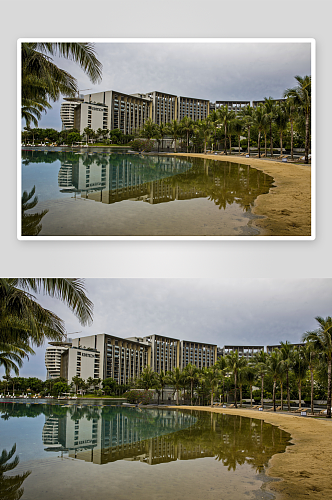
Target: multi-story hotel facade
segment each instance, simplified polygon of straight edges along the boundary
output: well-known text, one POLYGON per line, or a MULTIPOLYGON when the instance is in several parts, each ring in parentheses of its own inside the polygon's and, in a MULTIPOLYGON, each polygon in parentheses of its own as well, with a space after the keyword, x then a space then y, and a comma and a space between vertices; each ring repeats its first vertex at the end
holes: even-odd
MULTIPOLYGON (((74 339, 61 343, 54 342, 48 347, 45 360, 49 378, 54 378, 61 375, 70 383, 73 377, 77 376, 85 380, 90 377, 94 379, 101 379, 112 378, 120 385, 127 384, 140 376, 144 368, 149 367, 156 373, 171 371, 177 368, 183 370, 189 364, 195 365, 199 369, 212 367, 220 357, 235 351, 249 360, 257 353, 264 350, 264 346, 259 345, 249 346, 229 345, 219 348, 216 344, 178 339, 155 334, 147 336, 133 336, 129 338, 123 338, 103 333, 74 339), (57 349, 55 362, 54 349, 57 349), (52 371, 53 365, 57 369, 52 371)), ((277 348, 277 346, 268 346, 267 352, 271 352, 272 348, 277 348)))
MULTIPOLYGON (((89 128, 94 131, 99 130, 109 130, 120 129, 126 136, 142 128, 148 119, 158 125, 170 123, 174 120, 180 121, 185 117, 189 117, 194 121, 206 119, 211 112, 225 106, 237 113, 246 106, 250 105, 250 101, 239 101, 241 100, 211 102, 207 99, 179 96, 158 91, 128 94, 112 90, 101 92, 93 93, 75 98, 65 98, 61 106, 60 114, 62 121, 62 129, 77 128, 83 135, 84 129, 89 128)), ((252 101, 254 107, 263 101, 252 101)), ((278 102, 282 100, 274 100, 278 102)))

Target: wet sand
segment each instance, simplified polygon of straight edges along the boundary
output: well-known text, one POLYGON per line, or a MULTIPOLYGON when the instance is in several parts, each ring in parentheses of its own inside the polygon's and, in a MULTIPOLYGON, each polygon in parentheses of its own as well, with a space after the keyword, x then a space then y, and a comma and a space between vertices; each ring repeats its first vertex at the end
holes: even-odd
POLYGON ((277 494, 277 498, 282 500, 291 498, 295 500, 300 499, 325 499, 332 499, 332 475, 331 471, 332 455, 332 419, 316 419, 289 414, 274 413, 265 411, 263 412, 249 409, 221 408, 180 406, 179 409, 191 409, 224 413, 259 419, 274 425, 291 434, 293 446, 289 446, 284 454, 275 454, 270 461, 266 474, 272 478, 279 478, 283 480, 268 483, 268 488, 277 494))
POLYGON ((253 220, 249 223, 260 230, 260 235, 265 236, 311 236, 311 165, 287 163, 277 161, 242 157, 238 156, 203 154, 172 153, 171 155, 197 157, 211 159, 217 161, 226 161, 245 164, 262 171, 274 178, 275 187, 271 188, 268 194, 260 195, 256 200, 254 209, 251 211, 256 215, 265 216, 265 218, 253 220))

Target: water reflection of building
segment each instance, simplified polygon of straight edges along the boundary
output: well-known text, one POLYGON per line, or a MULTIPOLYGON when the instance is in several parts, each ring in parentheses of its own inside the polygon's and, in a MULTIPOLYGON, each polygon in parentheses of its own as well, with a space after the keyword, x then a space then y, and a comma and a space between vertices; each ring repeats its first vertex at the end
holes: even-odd
POLYGON ((124 155, 116 158, 103 155, 86 155, 80 156, 75 164, 66 162, 61 165, 58 177, 59 188, 68 189, 74 189, 81 193, 82 197, 109 204, 128 199, 142 199, 151 203, 171 200, 177 197, 174 187, 162 183, 159 179, 167 178, 188 171, 191 167, 191 163, 183 159, 178 159, 167 157, 151 157, 144 159, 137 156, 124 155))
POLYGON ((47 451, 56 451, 67 452, 70 457, 101 464, 123 459, 140 460, 151 464, 180 459, 190 458, 194 453, 196 458, 200 456, 205 456, 201 449, 188 450, 173 443, 167 436, 178 430, 187 428, 194 423, 195 419, 189 414, 164 410, 155 410, 143 411, 136 409, 127 409, 119 411, 112 411, 109 407, 104 414, 102 408, 85 408, 81 415, 81 408, 75 408, 75 413, 68 411, 64 417, 49 417, 44 424, 42 439, 47 451))

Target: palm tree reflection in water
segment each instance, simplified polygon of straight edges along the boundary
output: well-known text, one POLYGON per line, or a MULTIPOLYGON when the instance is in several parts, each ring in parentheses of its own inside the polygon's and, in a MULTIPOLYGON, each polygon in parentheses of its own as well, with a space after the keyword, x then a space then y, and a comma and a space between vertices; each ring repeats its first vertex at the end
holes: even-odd
POLYGON ((31 473, 29 470, 21 474, 13 475, 5 475, 5 473, 11 471, 16 468, 19 462, 18 455, 10 462, 16 450, 16 444, 14 444, 11 450, 8 452, 3 448, 0 458, 0 498, 3 500, 19 500, 22 496, 24 492, 22 485, 24 481, 31 473))

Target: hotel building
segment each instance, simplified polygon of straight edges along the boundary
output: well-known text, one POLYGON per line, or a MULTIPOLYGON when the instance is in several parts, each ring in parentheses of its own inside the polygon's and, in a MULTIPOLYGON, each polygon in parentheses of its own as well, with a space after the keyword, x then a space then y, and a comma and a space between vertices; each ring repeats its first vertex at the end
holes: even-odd
POLYGON ((216 101, 215 106, 215 110, 217 110, 224 106, 227 106, 229 111, 233 111, 237 113, 242 109, 249 105, 250 105, 250 101, 216 101))
POLYGON ((214 365, 217 360, 217 345, 211 344, 200 343, 192 341, 181 341, 180 345, 181 351, 180 368, 183 369, 189 364, 195 365, 198 369, 204 368, 208 368, 214 365))
MULTIPOLYGON (((70 384, 73 377, 77 376, 85 380, 90 377, 104 380, 111 377, 119 384, 127 384, 132 380, 139 377, 145 367, 149 366, 157 373, 171 371, 175 368, 184 369, 189 363, 194 365, 198 368, 208 368, 214 365, 217 360, 217 346, 213 344, 202 343, 191 341, 180 341, 179 339, 162 336, 156 334, 144 337, 133 337, 125 339, 107 334, 99 334, 75 339, 62 346, 57 355, 56 372, 54 372, 53 378, 60 376, 65 377, 70 384)), ((51 354, 47 354, 47 369, 50 369, 51 354)), ((56 348, 55 343, 51 343, 52 347, 47 349, 51 353, 56 348)))
POLYGON ((45 362, 47 373, 47 380, 54 379, 60 377, 61 373, 61 366, 62 354, 68 350, 71 345, 72 339, 68 339, 63 342, 53 342, 48 345, 50 346, 46 348, 45 357, 45 362))
POLYGON ((241 357, 245 357, 249 360, 254 357, 255 354, 264 351, 264 346, 243 346, 225 345, 221 350, 221 354, 222 356, 226 356, 228 354, 233 351, 233 352, 238 351, 239 356, 241 357))

